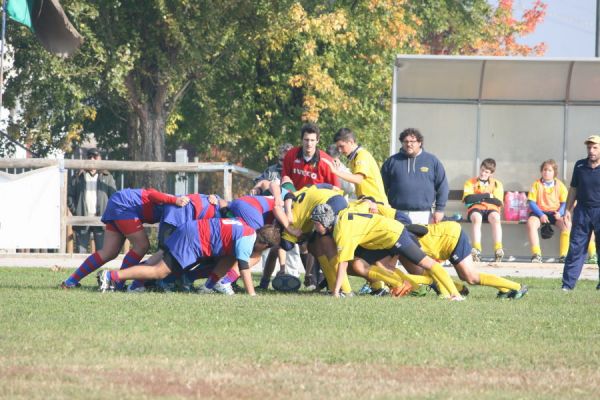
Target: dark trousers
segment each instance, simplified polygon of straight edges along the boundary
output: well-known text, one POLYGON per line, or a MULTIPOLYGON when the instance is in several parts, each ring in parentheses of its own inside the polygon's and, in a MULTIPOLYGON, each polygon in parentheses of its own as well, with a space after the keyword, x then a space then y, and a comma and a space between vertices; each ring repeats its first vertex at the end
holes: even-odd
POLYGON ((595 233, 596 247, 600 249, 600 208, 589 208, 576 206, 572 216, 572 226, 570 235, 569 250, 566 258, 563 272, 562 287, 569 289, 574 288, 583 268, 587 255, 587 249, 592 231, 595 233))

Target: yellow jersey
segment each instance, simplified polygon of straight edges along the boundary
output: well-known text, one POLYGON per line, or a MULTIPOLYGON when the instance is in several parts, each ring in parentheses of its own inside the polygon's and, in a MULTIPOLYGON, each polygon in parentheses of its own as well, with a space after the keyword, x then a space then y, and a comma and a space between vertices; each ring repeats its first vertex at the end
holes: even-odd
MULTIPOLYGON (((373 204, 365 200, 356 200, 349 203, 348 208, 350 211, 360 213, 371 213, 370 208, 370 204, 373 204)), ((397 210, 386 204, 380 202, 374 203, 378 210, 373 214, 379 214, 388 218, 395 219, 397 210)))
POLYGON ((333 237, 337 246, 339 262, 350 261, 354 259, 354 254, 357 247, 361 246, 366 249, 375 250, 392 249, 399 239, 404 229, 404 225, 398 221, 376 214, 354 212, 349 209, 343 209, 338 215, 338 219, 333 231, 333 237))
POLYGON ((462 231, 462 228, 459 223, 452 221, 446 221, 435 224, 427 225, 428 233, 422 237, 417 239, 424 253, 430 257, 439 260, 449 260, 457 245, 462 231))
POLYGON ((568 190, 564 184, 559 180, 555 178, 553 186, 548 187, 540 180, 536 180, 533 184, 528 194, 528 200, 534 201, 543 212, 555 212, 559 210, 562 203, 566 202, 568 190))
POLYGON ((364 176, 363 181, 359 184, 355 184, 356 194, 358 197, 363 196, 369 196, 375 199, 377 201, 388 205, 388 200, 385 191, 383 181, 381 176, 380 169, 372 155, 365 149, 359 146, 354 152, 349 155, 350 164, 349 165, 350 169, 353 174, 360 174, 364 176))
MULTIPOLYGON (((293 193, 292 208, 292 212, 293 222, 290 226, 300 229, 303 234, 309 234, 314 228, 313 221, 310 219, 313 209, 318 205, 327 203, 333 196, 343 196, 343 191, 337 188, 333 189, 324 188, 317 185, 309 185, 293 193)), ((281 238, 293 243, 297 242, 298 238, 286 232, 284 232, 281 238)))

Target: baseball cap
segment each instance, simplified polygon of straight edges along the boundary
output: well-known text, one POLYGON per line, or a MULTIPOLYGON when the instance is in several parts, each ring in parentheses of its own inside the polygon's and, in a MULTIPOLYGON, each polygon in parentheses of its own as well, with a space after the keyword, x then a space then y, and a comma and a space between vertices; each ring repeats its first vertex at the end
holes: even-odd
POLYGON ((584 144, 588 144, 591 143, 596 144, 600 144, 600 135, 591 135, 585 140, 584 144))
POLYGON ((88 158, 92 156, 96 156, 100 154, 97 148, 92 148, 88 149, 86 154, 88 158))
POLYGON ((311 214, 311 220, 321 223, 325 228, 330 228, 334 225, 335 219, 335 215, 331 206, 327 204, 321 204, 316 206, 313 210, 311 214))

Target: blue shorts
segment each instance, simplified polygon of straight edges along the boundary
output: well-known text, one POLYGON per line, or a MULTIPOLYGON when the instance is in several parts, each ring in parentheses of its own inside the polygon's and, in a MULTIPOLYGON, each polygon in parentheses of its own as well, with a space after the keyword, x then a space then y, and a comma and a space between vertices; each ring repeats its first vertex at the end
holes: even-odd
POLYGON ((354 255, 356 259, 357 258, 363 259, 365 261, 370 265, 374 264, 378 261, 388 256, 392 255, 390 250, 372 250, 366 249, 360 246, 356 250, 354 255))
POLYGON ((403 230, 398 240, 395 244, 390 250, 392 255, 401 255, 407 258, 411 262, 417 265, 426 257, 426 255, 415 241, 412 234, 406 230, 403 230))
POLYGON ((451 255, 449 260, 453 265, 457 265, 459 263, 471 254, 472 247, 469 238, 465 232, 462 230, 458 241, 451 255))

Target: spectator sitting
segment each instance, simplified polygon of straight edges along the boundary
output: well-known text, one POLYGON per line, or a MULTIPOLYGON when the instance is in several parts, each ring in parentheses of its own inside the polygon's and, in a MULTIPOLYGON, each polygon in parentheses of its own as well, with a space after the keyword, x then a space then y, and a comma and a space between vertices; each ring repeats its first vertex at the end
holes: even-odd
POLYGON ((477 262, 481 261, 481 232, 482 222, 488 221, 492 228, 492 234, 494 242, 495 258, 496 263, 502 261, 504 254, 502 242, 502 237, 501 216, 500 211, 503 204, 502 201, 504 194, 503 186, 501 182, 493 177, 496 167, 496 163, 494 159, 488 158, 481 162, 479 175, 466 181, 464 185, 463 200, 468 209, 467 213, 467 217, 472 223, 472 252, 473 260, 477 262))
POLYGON ((558 174, 558 166, 555 160, 550 159, 543 162, 540 167, 541 177, 533 183, 528 195, 528 202, 531 212, 527 221, 527 230, 532 254, 531 263, 542 263, 542 254, 538 234, 538 230, 542 224, 551 224, 556 225, 561 232, 560 236, 559 253, 560 257, 559 262, 564 263, 569 244, 570 224, 564 220, 564 216, 568 191, 563 182, 556 178, 558 174))

